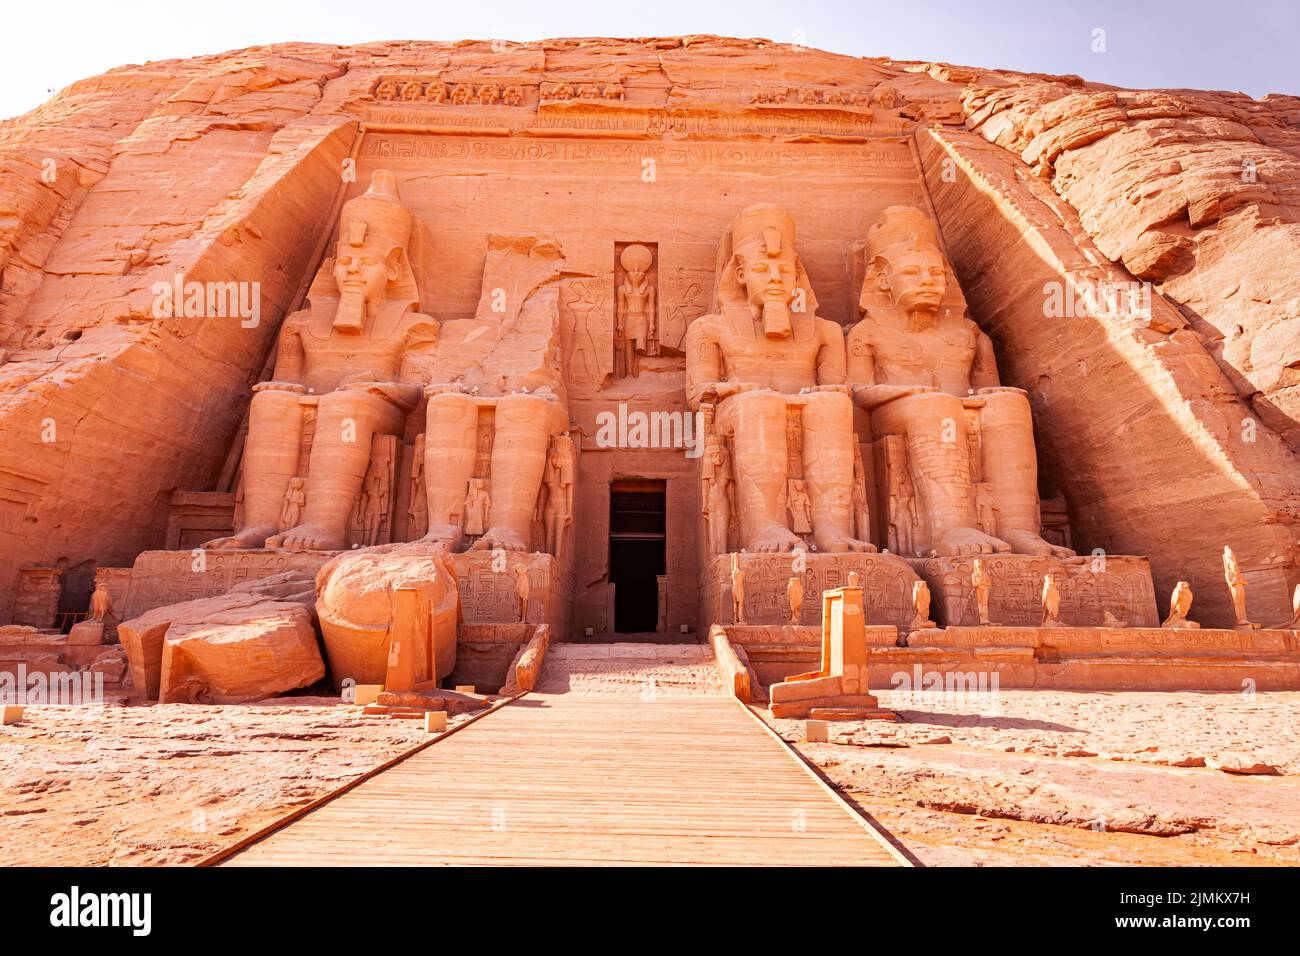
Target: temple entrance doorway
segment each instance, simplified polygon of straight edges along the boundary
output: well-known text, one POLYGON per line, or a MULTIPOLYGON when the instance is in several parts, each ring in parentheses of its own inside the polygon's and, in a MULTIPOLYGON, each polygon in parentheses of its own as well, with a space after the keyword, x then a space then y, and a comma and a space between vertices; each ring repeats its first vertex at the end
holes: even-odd
POLYGON ((610 517, 609 566, 610 580, 614 587, 614 631, 618 634, 643 634, 658 630, 660 611, 660 579, 666 573, 665 550, 666 528, 666 482, 662 480, 613 480, 610 487, 610 517))

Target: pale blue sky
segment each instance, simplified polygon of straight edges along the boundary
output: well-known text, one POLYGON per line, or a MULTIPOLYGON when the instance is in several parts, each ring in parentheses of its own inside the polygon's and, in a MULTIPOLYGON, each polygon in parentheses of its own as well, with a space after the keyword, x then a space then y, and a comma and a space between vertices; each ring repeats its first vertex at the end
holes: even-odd
POLYGON ((955 0, 650 0, 605 0, 599 3, 569 3, 562 0, 314 0, 306 3, 271 0, 135 0, 4 0, 4 57, 0 78, 0 118, 29 110, 69 83, 126 63, 191 56, 289 40, 347 43, 389 39, 535 39, 557 36, 638 36, 710 33, 796 42, 844 54, 944 61, 967 65, 1078 74, 1092 80, 1131 87, 1186 87, 1300 94, 1300 4, 1293 0, 1247 0, 1231 3, 1202 0, 1134 0, 962 2, 955 0), (1094 29, 1106 30, 1106 52, 1092 52, 1094 29))

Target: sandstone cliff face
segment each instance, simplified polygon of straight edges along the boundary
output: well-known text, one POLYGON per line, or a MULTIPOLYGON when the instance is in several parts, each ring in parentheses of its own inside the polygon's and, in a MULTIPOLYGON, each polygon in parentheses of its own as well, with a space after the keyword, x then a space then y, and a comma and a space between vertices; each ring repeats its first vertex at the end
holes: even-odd
MULTIPOLYGON (((1297 576, 1300 411, 1293 327, 1300 296, 1300 99, 1186 91, 1121 91, 1080 80, 841 56, 760 41, 688 37, 522 43, 390 43, 351 47, 292 44, 123 68, 73 85, 38 110, 0 125, 0 622, 7 619, 19 568, 127 564, 140 549, 159 546, 171 491, 212 489, 229 476, 231 445, 284 313, 299 305, 343 199, 357 188, 347 165, 399 164, 415 210, 434 236, 435 319, 470 321, 479 303, 492 236, 557 236, 565 271, 545 292, 558 298, 562 351, 572 418, 588 432, 609 398, 658 407, 681 405, 672 345, 706 306, 717 237, 736 210, 759 199, 787 201, 800 225, 800 248, 823 314, 843 324, 856 319, 849 250, 885 204, 930 202, 973 312, 997 343, 1004 379, 1031 392, 1045 474, 1064 492, 1082 546, 1151 555, 1159 587, 1191 574, 1205 623, 1224 623, 1227 603, 1215 557, 1225 542, 1235 546, 1267 617, 1280 619, 1297 576), (666 356, 636 380, 612 380, 613 222, 620 241, 656 241, 666 356), (1151 280, 1158 292, 1147 322, 1105 316, 1049 327, 1042 316, 1044 282, 1151 280), (185 280, 258 284, 259 320, 156 315, 154 283, 185 280), (659 193, 638 188, 657 169, 659 193)), ((600 501, 578 516, 598 531, 600 501)), ((588 478, 611 470, 591 455, 588 478)), ((601 569, 579 565, 579 578, 597 580, 601 569)))

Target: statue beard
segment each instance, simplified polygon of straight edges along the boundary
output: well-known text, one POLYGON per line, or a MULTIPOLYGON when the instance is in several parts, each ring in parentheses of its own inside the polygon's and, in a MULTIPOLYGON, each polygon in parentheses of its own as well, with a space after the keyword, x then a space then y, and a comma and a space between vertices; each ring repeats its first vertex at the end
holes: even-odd
POLYGON ((914 308, 908 314, 910 331, 923 331, 931 329, 937 326, 939 319, 939 308, 914 308))
POLYGON ((346 332, 359 333, 364 330, 367 310, 367 300, 363 291, 343 291, 341 296, 333 325, 335 329, 346 332))
POLYGON ((774 299, 763 300, 762 309, 762 320, 765 336, 770 339, 778 339, 789 338, 792 333, 792 329, 789 306, 788 302, 774 299))

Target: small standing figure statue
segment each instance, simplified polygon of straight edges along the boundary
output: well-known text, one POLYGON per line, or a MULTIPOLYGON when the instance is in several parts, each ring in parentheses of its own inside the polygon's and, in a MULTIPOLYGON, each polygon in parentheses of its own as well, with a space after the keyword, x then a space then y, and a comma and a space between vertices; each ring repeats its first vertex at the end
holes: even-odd
POLYGON ((305 504, 305 480, 301 477, 292 477, 286 490, 280 517, 280 529, 285 530, 296 527, 301 521, 302 511, 305 504))
MULTIPOLYGON (((853 463, 854 475, 851 501, 853 512, 855 536, 863 541, 869 541, 871 536, 870 517, 867 488, 867 479, 859 444, 855 441, 853 445, 853 463)), ((875 551, 874 545, 868 550, 875 551)))
POLYGON ((515 588, 519 609, 519 619, 521 623, 527 623, 527 613, 530 590, 530 586, 527 569, 523 564, 516 564, 514 568, 515 578, 515 588))
POLYGON ((796 626, 800 624, 802 604, 804 597, 804 588, 800 576, 793 575, 788 579, 787 590, 787 597, 790 615, 789 623, 796 626))
POLYGON ((1054 580, 1053 575, 1049 572, 1044 575, 1041 599, 1043 612, 1042 627, 1065 627, 1059 616, 1061 595, 1059 589, 1054 580))
POLYGON ((992 626, 989 615, 989 608, 991 588, 991 579, 985 568, 983 560, 976 557, 973 561, 971 576, 971 583, 975 593, 978 616, 978 622, 980 626, 992 626))
POLYGON ((486 478, 473 478, 469 480, 465 505, 464 530, 465 536, 474 537, 483 535, 488 525, 488 517, 490 513, 490 495, 488 491, 486 478))
POLYGON ((616 320, 616 340, 619 344, 622 368, 624 377, 636 377, 639 372, 639 355, 653 355, 657 353, 655 346, 655 290, 649 279, 648 273, 653 261, 653 254, 649 248, 640 244, 626 246, 618 259, 626 274, 619 288, 616 320))
POLYGON ((381 543, 381 536, 388 509, 389 490, 386 473, 381 464, 376 461, 366 473, 362 490, 359 507, 363 538, 365 546, 373 546, 381 543))
POLYGON ((912 600, 914 611, 914 616, 909 626, 909 630, 916 630, 926 628, 934 628, 937 624, 930 618, 931 594, 928 584, 923 580, 918 580, 913 583, 912 600))
POLYGON ((812 523, 811 502, 802 479, 790 479, 788 490, 788 509, 791 523, 789 528, 797 535, 807 535, 812 533, 812 523))
POLYGON ((1193 600, 1193 593, 1190 583, 1186 581, 1178 581, 1171 595, 1169 615, 1162 624, 1162 628, 1179 629, 1191 629, 1201 627, 1198 623, 1190 620, 1188 616, 1193 600))
POLYGON ((425 436, 421 435, 416 438, 413 452, 410 481, 410 496, 408 510, 408 540, 418 540, 424 537, 428 529, 428 514, 424 456, 425 436))
POLYGON ((561 557, 565 532, 572 520, 574 453, 572 439, 567 435, 558 435, 553 439, 548 457, 544 484, 545 490, 545 504, 542 510, 543 527, 545 532, 547 551, 557 557, 561 557))
POLYGON ((90 600, 90 608, 89 621, 104 622, 113 614, 113 607, 110 595, 106 583, 98 582, 95 587, 90 600))
POLYGON ((732 484, 727 450, 721 438, 709 437, 702 468, 704 485, 703 500, 703 514, 707 523, 710 554, 723 554, 727 552, 728 533, 732 508, 732 484))
POLYGON ((1230 592, 1236 620, 1234 625, 1236 629, 1253 629, 1259 627, 1248 620, 1246 608, 1246 582, 1235 555, 1230 546, 1225 546, 1222 557, 1226 582, 1230 592))
POLYGON ((731 586, 733 606, 733 623, 742 625, 746 623, 744 619, 744 613, 745 581, 746 573, 740 566, 740 554, 734 551, 731 556, 731 586))

